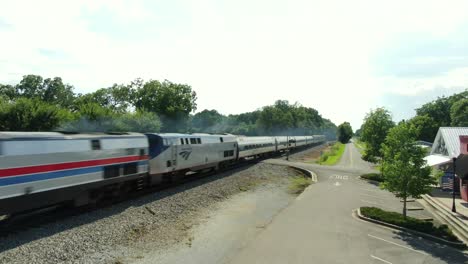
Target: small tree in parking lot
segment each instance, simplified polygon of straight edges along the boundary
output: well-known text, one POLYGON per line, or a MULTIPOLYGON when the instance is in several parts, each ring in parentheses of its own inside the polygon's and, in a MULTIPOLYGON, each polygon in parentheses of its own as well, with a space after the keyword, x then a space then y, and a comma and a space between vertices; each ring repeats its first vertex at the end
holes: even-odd
POLYGON ((403 215, 406 219, 406 205, 408 197, 418 198, 423 194, 430 192, 431 185, 435 183, 435 179, 431 175, 431 168, 427 166, 424 159, 425 155, 425 150, 416 144, 416 130, 406 122, 402 122, 397 126, 391 129, 388 134, 382 147, 383 158, 381 162, 381 171, 384 176, 384 180, 381 187, 395 194, 395 196, 403 199, 403 215))

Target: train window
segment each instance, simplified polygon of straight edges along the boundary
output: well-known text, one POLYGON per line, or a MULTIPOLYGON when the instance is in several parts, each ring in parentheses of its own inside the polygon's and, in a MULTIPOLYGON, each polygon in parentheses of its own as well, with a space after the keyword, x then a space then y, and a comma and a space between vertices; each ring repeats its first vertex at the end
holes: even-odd
POLYGON ((181 145, 184 145, 184 139, 182 138, 180 139, 181 145))
POLYGON ((140 149, 139 151, 139 155, 142 156, 146 155, 145 154, 145 149, 140 149))
POLYGON ((222 137, 220 137, 220 142, 224 142, 222 137))
POLYGON ((123 168, 124 170, 124 175, 136 174, 137 172, 137 163, 131 163, 127 164, 124 164, 123 168))
POLYGON ((201 138, 197 138, 197 144, 201 144, 201 138))
POLYGON ((104 167, 104 178, 106 179, 110 178, 117 177, 119 176, 119 172, 120 170, 119 165, 111 165, 113 166, 108 166, 104 167))
POLYGON ((189 144, 189 142, 187 138, 185 138, 185 144, 189 144))
POLYGON ((196 139, 194 138, 190 138, 190 144, 197 144, 196 141, 196 139))
POLYGON ((101 145, 99 140, 91 140, 91 146, 92 150, 99 150, 101 149, 101 145))
POLYGON ((172 161, 168 160, 166 165, 168 166, 166 167, 171 167, 172 165, 171 166, 171 162, 172 161))
POLYGON ((224 151, 224 157, 229 157, 234 155, 234 151, 232 150, 228 150, 230 151, 224 151))

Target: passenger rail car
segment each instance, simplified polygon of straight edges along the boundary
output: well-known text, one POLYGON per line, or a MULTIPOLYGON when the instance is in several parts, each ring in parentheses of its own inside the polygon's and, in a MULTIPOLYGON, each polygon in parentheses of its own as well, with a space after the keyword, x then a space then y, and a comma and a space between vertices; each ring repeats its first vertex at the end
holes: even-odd
POLYGON ((117 196, 135 189, 142 189, 148 186, 177 179, 193 172, 208 170, 217 170, 247 157, 259 157, 325 142, 325 137, 321 135, 305 136, 250 137, 221 134, 129 133, 99 133, 89 134, 46 132, 0 132, 0 215, 11 214, 71 201, 78 206, 92 203, 107 195, 117 196))
POLYGON ((44 133, 40 132, 25 133, 19 132, 0 132, 0 214, 13 213, 74 199, 79 204, 86 204, 92 199, 90 190, 106 185, 120 186, 119 184, 130 181, 147 174, 148 170, 148 145, 146 137, 142 134, 111 135, 101 134, 83 134, 69 135, 51 132, 44 133))
POLYGON ((237 137, 239 152, 239 158, 253 157, 276 152, 277 150, 276 141, 274 137, 237 137))

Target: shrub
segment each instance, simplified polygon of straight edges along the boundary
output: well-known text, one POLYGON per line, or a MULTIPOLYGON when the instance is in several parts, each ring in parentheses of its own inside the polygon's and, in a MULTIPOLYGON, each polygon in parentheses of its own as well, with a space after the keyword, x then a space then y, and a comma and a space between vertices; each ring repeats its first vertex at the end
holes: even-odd
POLYGON ((425 233, 451 241, 455 242, 459 242, 458 239, 446 225, 435 226, 432 222, 425 221, 418 219, 410 217, 405 218, 402 214, 394 212, 385 211, 379 208, 373 207, 362 207, 360 208, 362 215, 363 215, 369 218, 384 222, 406 228, 425 233))
POLYGON ((379 173, 367 173, 369 174, 364 174, 360 176, 361 178, 374 181, 381 182, 384 180, 383 177, 383 175, 379 173))

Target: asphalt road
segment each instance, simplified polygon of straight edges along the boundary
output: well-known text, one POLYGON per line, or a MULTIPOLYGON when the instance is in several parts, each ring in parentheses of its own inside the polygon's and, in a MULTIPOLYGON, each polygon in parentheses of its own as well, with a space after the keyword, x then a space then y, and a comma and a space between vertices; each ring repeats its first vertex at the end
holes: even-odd
MULTIPOLYGON (((337 166, 321 166, 313 164, 295 163, 299 166, 317 173, 319 181, 308 188, 288 207, 279 214, 273 220, 257 238, 243 248, 229 263, 340 263, 416 263, 468 263, 468 255, 458 250, 417 237, 360 220, 353 216, 352 211, 361 206, 376 206, 393 209, 400 210, 402 204, 393 195, 357 178, 361 173, 371 171, 370 165, 365 162, 361 161, 359 153, 352 143, 347 145, 343 158, 337 166)), ((268 160, 272 163, 288 163, 282 160, 268 160)))

